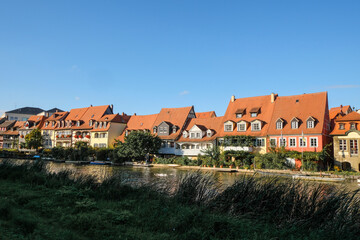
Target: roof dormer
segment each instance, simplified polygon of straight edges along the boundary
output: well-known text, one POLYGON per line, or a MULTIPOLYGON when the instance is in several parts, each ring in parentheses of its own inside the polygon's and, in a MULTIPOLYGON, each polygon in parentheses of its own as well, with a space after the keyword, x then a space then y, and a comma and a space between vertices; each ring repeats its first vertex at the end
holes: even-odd
POLYGON ((244 116, 242 115, 246 115, 245 114, 246 109, 245 108, 241 108, 239 109, 235 112, 236 119, 237 118, 241 118, 244 116))
POLYGON ((213 133, 214 132, 210 129, 209 128, 206 132, 206 136, 208 137, 212 137, 213 133))
POLYGON ((294 117, 291 121, 291 128, 294 129, 298 129, 300 120, 298 118, 294 117))
POLYGON ((183 137, 186 138, 188 137, 188 133, 185 129, 185 131, 183 131, 183 137))
POLYGON ((260 107, 255 107, 251 109, 250 112, 250 116, 253 117, 257 117, 260 112, 261 107, 260 109, 260 107))
POLYGON ((226 121, 224 124, 224 131, 227 132, 232 132, 234 128, 234 124, 235 124, 234 122, 229 120, 230 121, 226 121))
POLYGON ((308 120, 307 118, 307 128, 314 128, 315 126, 315 118, 312 117, 312 116, 309 116, 308 120))
POLYGON ((284 124, 284 120, 281 118, 279 118, 276 122, 276 129, 283 129, 284 124))

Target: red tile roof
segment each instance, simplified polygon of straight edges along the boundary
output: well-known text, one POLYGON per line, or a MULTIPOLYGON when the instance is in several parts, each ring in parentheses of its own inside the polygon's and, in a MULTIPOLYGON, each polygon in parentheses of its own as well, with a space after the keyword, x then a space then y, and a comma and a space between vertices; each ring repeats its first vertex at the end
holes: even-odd
POLYGON ((186 123, 187 120, 189 115, 190 111, 193 110, 193 107, 183 107, 179 108, 162 108, 155 121, 151 129, 152 129, 156 126, 158 126, 163 122, 171 123, 171 125, 174 125, 178 127, 176 133, 172 133, 169 135, 163 136, 165 135, 160 135, 158 136, 162 139, 177 139, 180 134, 181 130, 186 123))
POLYGON ((211 117, 209 118, 192 118, 187 125, 185 129, 188 133, 192 127, 196 125, 197 126, 204 131, 208 130, 209 129, 213 131, 213 135, 211 137, 207 137, 207 135, 200 139, 192 139, 188 137, 184 138, 182 134, 178 141, 179 142, 202 142, 211 141, 217 138, 219 132, 223 125, 223 117, 211 117))
POLYGON ((200 112, 196 113, 196 118, 209 118, 216 117, 216 115, 215 111, 211 111, 207 112, 200 112))
POLYGON ((126 130, 130 131, 137 130, 150 130, 152 133, 152 127, 158 115, 159 114, 153 114, 151 115, 132 115, 127 123, 127 126, 124 132, 118 137, 116 139, 121 141, 123 142, 125 138, 125 132, 126 130))
POLYGON ((352 112, 344 116, 341 116, 335 119, 335 126, 333 130, 330 135, 346 135, 346 132, 350 130, 350 123, 356 123, 357 125, 357 130, 360 131, 360 114, 356 112, 352 112), (340 124, 344 124, 344 129, 338 129, 340 128, 340 124))
POLYGON ((331 108, 329 111, 331 121, 333 119, 334 119, 339 115, 343 115, 347 114, 348 110, 349 111, 351 112, 352 110, 350 105, 346 105, 348 106, 343 106, 331 108))
POLYGON ((271 120, 273 111, 275 104, 271 102, 271 95, 266 95, 268 96, 263 96, 243 98, 235 99, 232 103, 232 101, 229 102, 228 107, 223 118, 223 123, 220 129, 219 137, 229 136, 240 135, 265 136, 267 133, 268 128, 271 120), (242 132, 237 132, 236 123, 232 132, 228 132, 224 131, 224 123, 228 121, 235 123, 242 121, 249 123, 255 120, 260 120, 262 123, 262 127, 260 131, 251 131, 250 123, 246 131, 242 132), (244 113, 241 118, 236 118, 236 112, 240 109, 244 113), (250 111, 259 111, 257 117, 251 117, 250 111))
POLYGON ((302 134, 302 132, 305 134, 319 134, 323 133, 325 122, 329 123, 331 119, 325 119, 326 115, 327 107, 327 92, 321 92, 319 93, 315 93, 298 95, 278 97, 275 101, 275 107, 273 111, 272 118, 269 125, 267 133, 269 135, 280 135, 281 133, 285 135, 290 134, 302 134), (309 117, 313 117, 316 120, 314 128, 307 128, 306 123, 309 117), (291 120, 295 117, 300 120, 299 125, 297 129, 291 129, 291 120), (284 120, 283 129, 276 129, 276 122, 280 118, 284 120))

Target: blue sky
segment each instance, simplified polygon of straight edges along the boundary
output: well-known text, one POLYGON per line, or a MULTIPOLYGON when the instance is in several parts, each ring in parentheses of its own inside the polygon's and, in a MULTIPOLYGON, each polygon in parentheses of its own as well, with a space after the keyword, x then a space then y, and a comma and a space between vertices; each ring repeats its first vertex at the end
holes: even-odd
POLYGON ((323 91, 329 91, 329 107, 349 104, 360 109, 360 1, 172 1, 168 0, 160 1, 9 1, 0 3, 0 112, 24 106, 34 106, 46 109, 57 107, 65 110, 92 105, 114 104, 115 112, 145 114, 158 113, 162 107, 178 107, 194 105, 197 112, 215 110, 219 116, 223 114, 233 93, 237 98, 264 95, 274 92, 282 96, 323 91))

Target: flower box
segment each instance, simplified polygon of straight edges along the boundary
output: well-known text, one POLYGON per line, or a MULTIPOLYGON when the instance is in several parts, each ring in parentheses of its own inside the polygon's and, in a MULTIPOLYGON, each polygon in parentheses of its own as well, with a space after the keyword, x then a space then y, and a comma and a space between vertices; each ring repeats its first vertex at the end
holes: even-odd
POLYGON ((90 139, 90 135, 86 135, 86 138, 90 139))
POLYGON ((80 137, 77 135, 74 136, 76 139, 80 137))
POLYGON ((72 137, 70 136, 72 135, 67 135, 68 138, 72 137))
POLYGON ((81 139, 84 137, 81 135, 77 136, 81 139))

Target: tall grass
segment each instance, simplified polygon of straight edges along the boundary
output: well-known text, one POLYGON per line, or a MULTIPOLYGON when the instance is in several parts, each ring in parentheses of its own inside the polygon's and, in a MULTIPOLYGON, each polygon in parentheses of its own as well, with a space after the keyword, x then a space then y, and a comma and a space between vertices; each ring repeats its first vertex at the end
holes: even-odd
MULTIPOLYGON (((189 172, 174 182, 169 183, 163 182, 157 182, 150 184, 139 184, 135 186, 123 175, 116 175, 106 178, 101 184, 92 177, 86 176, 74 176, 74 172, 66 171, 55 173, 48 173, 45 163, 39 162, 32 164, 15 165, 7 161, 3 161, 0 165, 0 179, 8 179, 25 182, 34 185, 43 185, 49 188, 60 189, 56 192, 62 197, 71 199, 69 193, 74 194, 78 191, 75 204, 78 213, 82 213, 84 208, 92 211, 95 205, 94 199, 106 199, 119 200, 131 195, 140 202, 145 202, 149 199, 160 199, 159 203, 169 201, 173 204, 178 204, 186 206, 192 206, 206 212, 234 217, 234 219, 245 217, 259 221, 264 221, 275 225, 280 228, 294 227, 304 229, 304 231, 320 231, 330 238, 342 238, 346 235, 348 240, 355 236, 360 236, 360 200, 359 191, 348 191, 322 184, 285 180, 280 178, 244 176, 239 178, 233 185, 226 187, 220 185, 218 180, 209 173, 205 174, 198 172, 189 172)), ((0 206, 0 214, 6 217, 13 214, 7 210, 9 202, 2 202, 0 206)), ((167 210, 160 207, 149 206, 149 210, 143 209, 143 213, 150 214, 154 211, 161 213, 167 210)), ((36 228, 36 223, 25 221, 21 223, 30 229, 36 228)), ((178 223, 182 228, 186 229, 185 225, 178 223)), ((186 216, 190 217, 194 213, 190 212, 186 216)), ((151 215, 151 219, 157 218, 151 215)))

